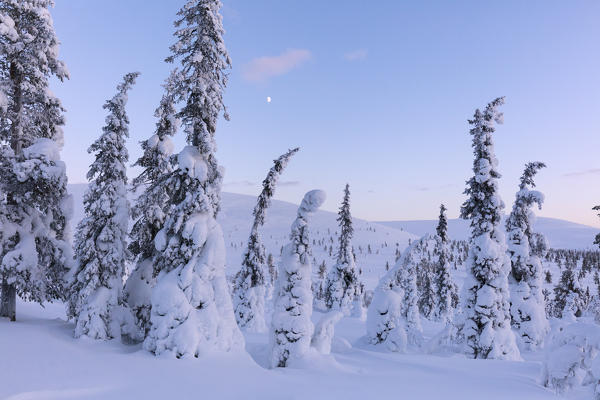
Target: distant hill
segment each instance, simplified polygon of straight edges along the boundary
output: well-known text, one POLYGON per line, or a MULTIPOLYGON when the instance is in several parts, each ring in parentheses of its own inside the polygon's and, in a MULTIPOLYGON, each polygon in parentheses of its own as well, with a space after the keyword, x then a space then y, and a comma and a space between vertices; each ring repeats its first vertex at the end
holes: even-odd
MULTIPOLYGON (((535 230, 545 235, 549 243, 551 248, 560 248, 583 249, 592 247, 595 236, 600 230, 590 226, 574 223, 569 221, 552 218, 538 217, 534 226, 535 230)), ((418 236, 422 236, 427 233, 434 233, 438 220, 409 220, 407 221, 394 221, 378 222, 379 224, 413 233, 418 236)), ((469 236, 469 222, 461 219, 452 219, 448 221, 448 231, 450 238, 458 240, 467 240, 469 236)))
MULTIPOLYGON (((385 271, 386 262, 393 266, 397 247, 400 252, 408 245, 409 239, 416 239, 417 235, 387 226, 355 218, 354 223, 355 234, 353 240, 358 265, 363 269, 365 282, 369 288, 373 288, 385 271)), ((218 218, 223 230, 227 253, 227 274, 234 274, 240 266, 252 223, 252 212, 257 198, 253 196, 223 192, 222 197, 222 208, 218 218)), ((268 254, 272 253, 277 261, 282 246, 288 242, 291 224, 296 217, 298 205, 282 201, 274 200, 267 213, 266 224, 260 231, 268 254)), ((328 267, 334 264, 336 255, 338 223, 336 212, 318 211, 311 223, 311 237, 314 241, 312 251, 317 265, 324 261, 328 267), (329 256, 329 247, 333 249, 329 256)), ((83 196, 87 184, 71 184, 68 189, 73 196, 74 213, 73 218, 73 229, 83 216, 83 196)))

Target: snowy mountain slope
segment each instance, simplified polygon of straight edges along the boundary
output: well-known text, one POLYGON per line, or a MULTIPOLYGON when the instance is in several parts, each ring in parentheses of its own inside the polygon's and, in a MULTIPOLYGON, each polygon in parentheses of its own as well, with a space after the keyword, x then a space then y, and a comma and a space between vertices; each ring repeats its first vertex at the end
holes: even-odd
MULTIPOLYGON (((373 288, 384 273, 386 262, 391 266, 395 263, 396 247, 401 251, 408 245, 408 239, 417 239, 415 235, 376 223, 354 219, 354 237, 352 242, 356 253, 358 267, 362 269, 365 283, 368 289, 373 288)), ((252 213, 257 197, 231 193, 222 193, 222 209, 218 217, 223 229, 227 253, 227 273, 232 276, 240 267, 241 263, 253 219, 252 213)), ((260 230, 267 254, 271 253, 277 261, 281 249, 288 241, 291 225, 296 216, 298 205, 273 199, 272 205, 267 211, 266 223, 260 230)), ((337 234, 339 230, 336 213, 319 210, 311 221, 311 237, 314 241, 312 248, 315 263, 313 270, 324 261, 329 268, 335 261, 338 242, 337 234), (331 256, 328 254, 331 246, 331 256)), ((83 196, 87 184, 73 184, 68 186, 74 203, 73 228, 83 216, 83 196)))
MULTIPOLYGON (((552 218, 542 217, 537 217, 534 227, 535 230, 544 234, 552 248, 577 249, 584 249, 592 247, 595 235, 599 232, 599 229, 589 226, 575 223, 569 221, 552 218)), ((437 224, 437 220, 408 220, 406 221, 382 221, 377 223, 385 226, 410 232, 416 235, 422 236, 427 233, 434 233, 437 224)), ((450 219, 448 222, 448 233, 450 237, 455 240, 467 240, 469 236, 469 222, 461 219, 450 219)))

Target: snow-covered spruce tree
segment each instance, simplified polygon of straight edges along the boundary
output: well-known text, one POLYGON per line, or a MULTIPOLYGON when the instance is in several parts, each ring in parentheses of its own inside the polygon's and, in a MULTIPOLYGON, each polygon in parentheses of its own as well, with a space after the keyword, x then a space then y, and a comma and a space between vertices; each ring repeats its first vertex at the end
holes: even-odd
POLYGON ((88 149, 88 153, 95 153, 95 159, 88 172, 87 177, 90 183, 84 197, 85 216, 77 227, 74 246, 76 263, 69 291, 68 316, 75 319, 75 337, 87 336, 91 338, 105 340, 121 336, 121 324, 120 307, 122 303, 123 280, 126 274, 125 264, 128 254, 126 245, 129 214, 129 204, 127 198, 127 187, 126 164, 128 160, 128 153, 125 145, 129 122, 125 109, 128 98, 127 93, 135 83, 139 72, 125 74, 122 84, 117 85, 117 94, 103 105, 108 112, 102 134, 88 149))
POLYGON ((67 180, 64 165, 59 154, 63 144, 64 110, 60 102, 49 90, 49 78, 55 77, 62 81, 68 78, 68 72, 63 62, 58 59, 58 43, 49 9, 54 3, 50 0, 14 0, 0 2, 0 227, 0 271, 1 289, 0 316, 16 320, 16 294, 23 299, 41 302, 64 298, 64 274, 70 267, 71 258, 69 221, 70 215, 70 199, 66 191, 67 180))
POLYGON ((436 247, 435 252, 438 256, 436 267, 437 298, 435 316, 444 320, 448 323, 451 322, 454 308, 455 300, 458 296, 457 291, 457 287, 451 276, 450 271, 451 265, 449 261, 449 256, 447 226, 446 208, 443 203, 440 207, 439 221, 436 229, 437 235, 436 247))
POLYGON ((482 113, 478 108, 470 122, 474 157, 473 169, 474 175, 467 183, 465 194, 469 197, 461 207, 461 217, 470 220, 471 233, 467 266, 467 276, 464 286, 463 304, 464 324, 460 332, 466 343, 466 353, 473 358, 519 359, 520 355, 510 323, 510 312, 508 282, 508 275, 510 271, 510 261, 507 254, 504 233, 501 227, 501 214, 504 204, 498 195, 498 181, 500 175, 497 169, 498 163, 494 153, 492 135, 495 131, 494 122, 502 123, 502 114, 497 109, 505 102, 502 96, 489 103, 482 113))
POLYGON ((156 128, 154 134, 140 144, 144 154, 133 164, 144 169, 132 182, 134 192, 143 190, 132 209, 131 215, 134 222, 130 235, 130 242, 128 248, 135 264, 134 270, 128 278, 124 290, 124 298, 134 316, 139 338, 145 338, 150 328, 151 290, 155 283, 153 262, 155 254, 154 238, 163 226, 166 216, 166 206, 169 196, 163 183, 173 170, 172 156, 173 150, 173 144, 171 138, 177 132, 178 126, 173 94, 178 72, 174 70, 163 86, 164 93, 154 114, 157 119, 156 128))
POLYGON ((353 234, 352 217, 350 211, 350 195, 349 184, 346 184, 344 191, 344 197, 338 213, 338 221, 340 228, 339 245, 337 255, 337 261, 329 273, 327 279, 325 297, 326 304, 329 309, 338 310, 347 315, 351 314, 354 304, 358 307, 362 307, 362 292, 359 272, 356 266, 354 255, 352 249, 351 241, 353 234))
POLYGON ((325 199, 325 192, 318 190, 312 190, 305 195, 299 207, 297 217, 291 227, 290 243, 284 247, 274 294, 274 308, 271 326, 271 336, 270 341, 271 349, 270 364, 272 368, 288 366, 292 362, 302 358, 309 350, 314 327, 311 319, 313 298, 311 289, 312 273, 309 233, 309 221, 311 217, 323 203, 325 199))
POLYGON ((539 169, 546 166, 540 162, 527 163, 520 180, 520 184, 512 210, 506 221, 508 252, 511 263, 511 272, 509 278, 509 282, 511 298, 511 312, 513 328, 517 331, 520 342, 529 350, 533 350, 542 345, 550 327, 545 314, 545 304, 542 292, 542 266, 540 258, 535 254, 536 240, 532 232, 535 216, 531 209, 535 203, 541 208, 544 198, 542 193, 532 189, 535 185, 533 178, 539 169))
POLYGON ((225 246, 222 229, 215 219, 219 209, 222 173, 214 154, 216 146, 214 138, 218 116, 224 111, 223 92, 226 82, 225 69, 231 64, 222 37, 224 32, 219 11, 222 2, 216 0, 195 0, 187 2, 178 13, 179 19, 175 22, 177 42, 171 47, 172 55, 167 61, 181 60, 181 69, 176 82, 175 99, 184 103, 182 110, 177 114, 187 135, 187 146, 176 156, 176 169, 164 180, 165 190, 170 196, 165 208, 168 212, 166 220, 154 240, 157 253, 154 261, 156 280, 151 297, 151 328, 144 342, 144 347, 156 355, 170 354, 176 357, 197 357, 212 351, 228 351, 242 349, 244 345, 243 337, 236 323, 228 284, 225 273, 225 246))
POLYGON ((271 203, 271 199, 274 194, 278 179, 291 158, 300 148, 295 148, 286 152, 274 161, 274 165, 269 171, 262 184, 263 188, 258 198, 257 203, 253 211, 254 221, 252 225, 247 247, 243 257, 241 269, 236 275, 233 293, 234 310, 237 322, 240 327, 252 332, 264 332, 267 328, 265 321, 265 299, 267 292, 267 288, 270 284, 269 273, 266 266, 266 253, 258 230, 264 224, 267 210, 271 203))

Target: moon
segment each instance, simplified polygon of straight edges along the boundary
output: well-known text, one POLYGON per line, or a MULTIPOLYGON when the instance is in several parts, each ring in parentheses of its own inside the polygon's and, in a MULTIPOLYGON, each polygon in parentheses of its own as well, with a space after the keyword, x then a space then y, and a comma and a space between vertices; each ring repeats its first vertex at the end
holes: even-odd
POLYGON ((269 95, 267 98, 267 103, 270 103, 271 102, 271 98, 269 95))

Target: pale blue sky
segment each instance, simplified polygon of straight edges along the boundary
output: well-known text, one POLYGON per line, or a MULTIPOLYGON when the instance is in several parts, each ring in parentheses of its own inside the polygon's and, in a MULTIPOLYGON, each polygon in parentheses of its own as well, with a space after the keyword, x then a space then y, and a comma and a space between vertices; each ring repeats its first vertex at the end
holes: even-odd
MULTIPOLYGON (((535 160, 545 161, 549 167, 539 173, 538 188, 546 194, 546 205, 540 215, 567 219, 600 227, 600 220, 590 208, 600 202, 600 1, 422 1, 224 0, 225 40, 234 64, 225 98, 232 120, 220 122, 217 134, 219 161, 226 169, 224 190, 255 195, 273 159, 292 146, 302 147, 285 173, 275 198, 298 202, 306 191, 318 187, 329 193, 324 209, 336 210, 346 181, 352 186, 354 216, 376 220, 437 218, 439 202, 447 203, 450 217, 457 217, 472 160, 467 121, 476 109, 499 95, 506 95, 505 124, 499 127, 495 138, 501 173, 501 196, 510 207, 524 163, 535 160)), ((66 145, 63 153, 71 183, 83 182, 91 159, 85 149, 99 135, 105 115, 101 107, 123 74, 137 69, 143 73, 130 96, 128 108, 131 122, 130 154, 132 162, 140 153, 138 142, 153 133, 155 120, 152 115, 161 95, 160 85, 172 66, 163 62, 172 41, 172 21, 183 0, 106 0, 100 1, 58 0, 53 12, 55 27, 62 43, 61 55, 71 71, 71 81, 52 87, 67 108, 66 145)), ((175 142, 183 146, 183 134, 175 142)))

